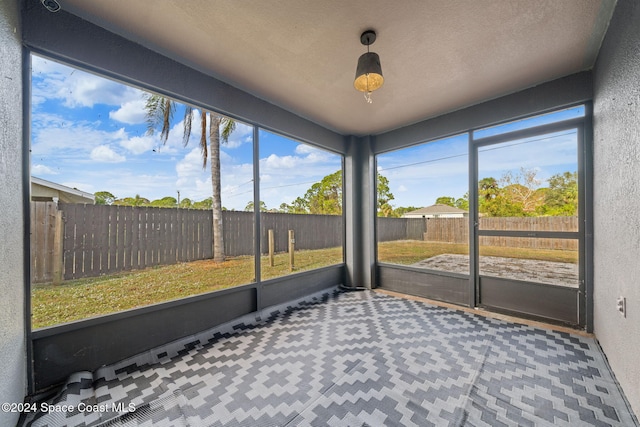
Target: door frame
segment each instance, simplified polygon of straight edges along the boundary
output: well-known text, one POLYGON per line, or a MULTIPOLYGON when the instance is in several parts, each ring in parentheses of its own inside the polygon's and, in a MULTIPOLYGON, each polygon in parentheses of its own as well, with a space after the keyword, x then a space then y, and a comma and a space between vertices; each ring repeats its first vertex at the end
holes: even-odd
POLYGON ((475 137, 477 130, 469 131, 469 242, 470 264, 469 306, 504 312, 530 318, 569 324, 591 331, 593 327, 592 315, 593 309, 592 293, 593 261, 592 257, 593 239, 592 206, 592 163, 591 104, 583 104, 585 108, 584 116, 485 137, 475 137), (479 179, 478 150, 483 147, 519 139, 543 135, 555 132, 573 129, 577 131, 578 195, 578 203, 579 230, 575 232, 551 232, 504 230, 481 230, 479 226, 478 199, 478 183, 479 179), (530 238, 558 238, 577 239, 579 255, 579 285, 578 289, 480 275, 479 266, 479 236, 496 236, 530 238))

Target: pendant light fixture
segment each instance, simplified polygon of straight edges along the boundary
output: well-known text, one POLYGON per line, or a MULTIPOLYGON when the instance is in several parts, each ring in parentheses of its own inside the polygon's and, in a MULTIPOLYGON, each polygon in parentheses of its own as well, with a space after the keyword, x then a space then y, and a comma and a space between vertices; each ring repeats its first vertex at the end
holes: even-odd
POLYGON ((384 81, 381 68, 380 59, 377 53, 369 52, 369 47, 376 39, 376 33, 372 30, 368 30, 363 32, 360 38, 362 44, 367 46, 367 52, 359 57, 354 84, 355 89, 364 93, 367 103, 372 103, 371 93, 381 87, 384 81))

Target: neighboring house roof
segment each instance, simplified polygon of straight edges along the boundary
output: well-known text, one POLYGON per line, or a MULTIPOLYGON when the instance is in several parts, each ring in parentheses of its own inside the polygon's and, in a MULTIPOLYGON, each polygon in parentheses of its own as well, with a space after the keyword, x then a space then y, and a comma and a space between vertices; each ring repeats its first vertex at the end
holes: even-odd
POLYGON ((87 204, 95 204, 95 196, 92 194, 39 178, 31 176, 31 200, 48 201, 58 201, 66 203, 87 204))
POLYGON ((469 213, 465 210, 454 207, 448 205, 440 204, 436 204, 431 206, 426 207, 413 211, 405 213, 405 215, 430 215, 453 214, 465 214, 469 213))

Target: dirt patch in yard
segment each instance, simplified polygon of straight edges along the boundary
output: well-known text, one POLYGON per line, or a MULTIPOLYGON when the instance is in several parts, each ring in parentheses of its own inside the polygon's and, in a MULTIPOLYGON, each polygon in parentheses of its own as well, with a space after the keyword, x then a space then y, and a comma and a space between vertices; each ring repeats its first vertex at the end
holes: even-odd
MULTIPOLYGON (((491 276, 576 288, 579 286, 579 272, 578 265, 573 263, 556 262, 526 259, 485 256, 480 256, 480 275, 491 276)), ((442 254, 412 264, 412 266, 417 267, 465 274, 469 274, 469 259, 468 255, 442 254)))

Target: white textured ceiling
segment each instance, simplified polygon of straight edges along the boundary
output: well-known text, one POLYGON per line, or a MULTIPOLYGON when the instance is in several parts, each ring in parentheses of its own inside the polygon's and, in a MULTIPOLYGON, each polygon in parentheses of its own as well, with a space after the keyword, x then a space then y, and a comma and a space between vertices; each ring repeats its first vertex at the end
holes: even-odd
POLYGON ((304 117, 341 133, 359 135, 376 134, 507 94, 592 67, 615 5, 615 0, 318 0, 314 1, 300 0, 110 0, 106 1, 60 0, 63 9, 68 11, 304 117), (366 104, 362 94, 352 87, 357 60, 366 49, 359 41, 361 32, 370 28, 376 30, 379 36, 370 49, 380 55, 385 82, 383 87, 373 94, 373 104, 366 104))

